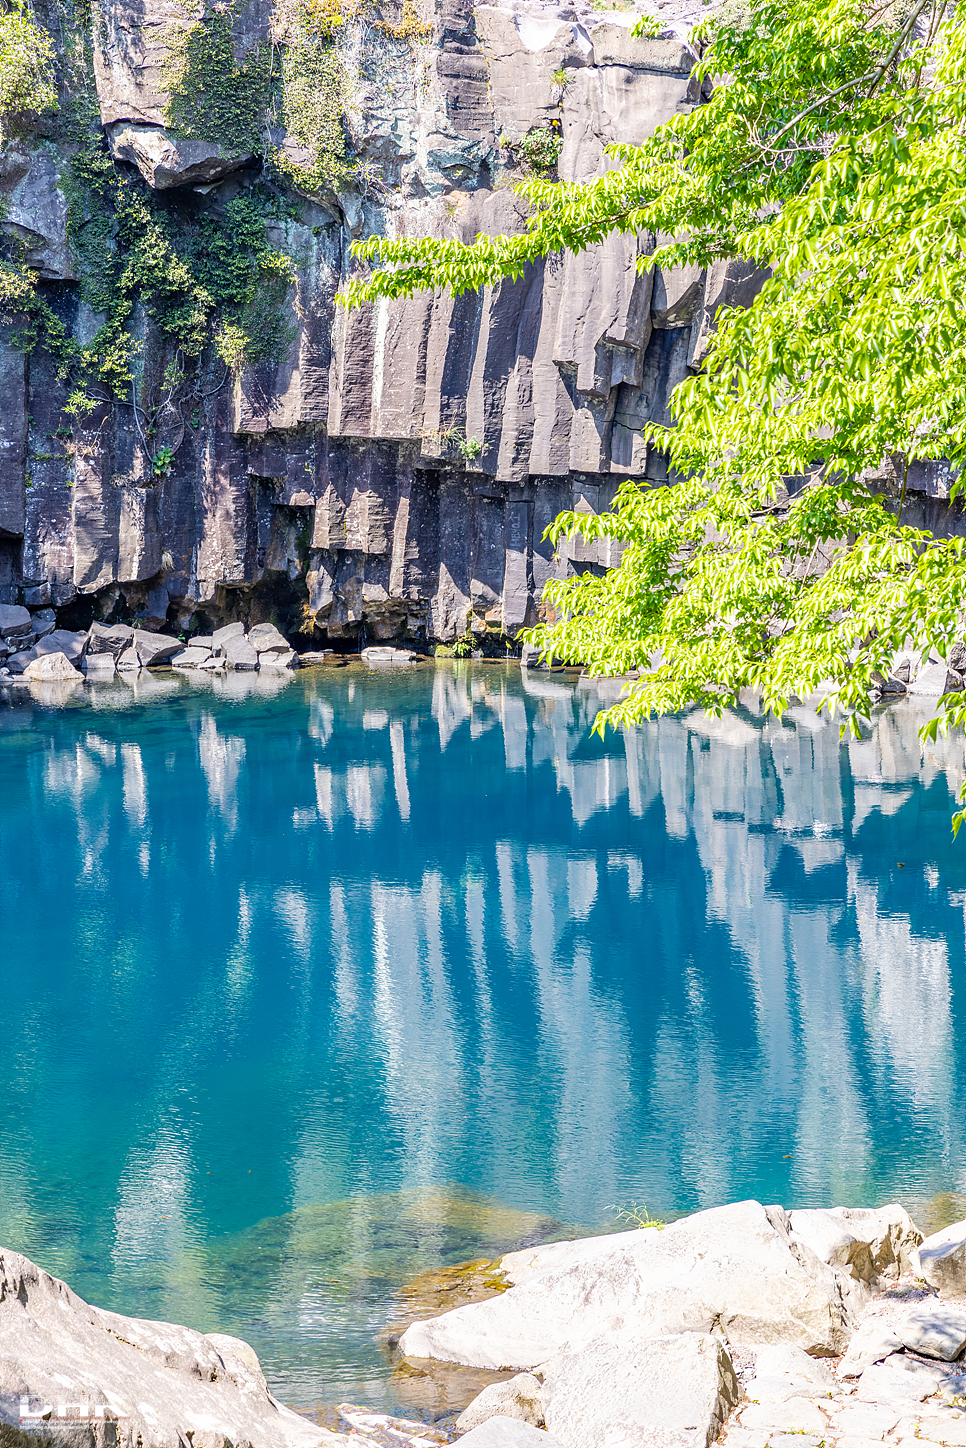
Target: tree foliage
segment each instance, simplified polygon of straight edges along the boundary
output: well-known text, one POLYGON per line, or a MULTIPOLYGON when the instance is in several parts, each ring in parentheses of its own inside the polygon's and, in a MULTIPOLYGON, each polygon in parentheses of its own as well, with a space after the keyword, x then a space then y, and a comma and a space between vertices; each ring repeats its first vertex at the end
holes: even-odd
POLYGON ((38 113, 52 109, 58 101, 53 69, 54 49, 51 37, 31 17, 24 4, 15 1, 0 16, 0 143, 7 138, 12 120, 26 112, 38 113))
MULTIPOLYGON (((896 651, 945 652, 963 634, 966 605, 965 543, 904 526, 901 513, 911 465, 945 457, 956 475, 966 457, 966 16, 941 0, 879 5, 875 0, 753 0, 744 12, 723 12, 691 35, 701 50, 696 77, 717 80, 709 102, 670 120, 643 146, 613 148, 622 164, 587 185, 525 181, 532 214, 524 234, 474 241, 370 238, 356 248, 359 258, 383 264, 348 287, 347 306, 443 284, 458 292, 521 275, 526 266, 563 250, 583 250, 616 230, 668 237, 641 266, 752 260, 769 278, 750 308, 719 311, 703 369, 676 388, 671 405, 676 425, 643 430, 681 480, 671 489, 627 481, 605 515, 563 514, 552 527, 552 538, 608 536, 627 543, 620 566, 600 577, 588 572, 549 584, 543 594, 550 620, 529 635, 547 655, 585 662, 593 673, 640 671, 640 677, 597 725, 627 723, 696 703, 716 713, 752 687, 776 713, 822 684, 830 712, 841 711, 854 729, 867 717, 896 651), (897 478, 896 499, 868 487, 887 469, 897 478)), ((966 718, 962 694, 952 694, 929 731, 966 718)))

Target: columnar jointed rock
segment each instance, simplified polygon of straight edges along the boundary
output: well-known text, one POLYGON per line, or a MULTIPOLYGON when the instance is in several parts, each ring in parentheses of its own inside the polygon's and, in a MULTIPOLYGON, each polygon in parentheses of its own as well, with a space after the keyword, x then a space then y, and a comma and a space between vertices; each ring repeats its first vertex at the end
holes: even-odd
POLYGON ((17 1253, 0 1250, 0 1435, 14 1443, 92 1445, 110 1442, 120 1447, 182 1448, 186 1442, 213 1448, 226 1442, 258 1448, 319 1448, 351 1441, 315 1426, 273 1399, 248 1345, 220 1336, 210 1338, 184 1327, 123 1317, 88 1305, 63 1284, 17 1253))

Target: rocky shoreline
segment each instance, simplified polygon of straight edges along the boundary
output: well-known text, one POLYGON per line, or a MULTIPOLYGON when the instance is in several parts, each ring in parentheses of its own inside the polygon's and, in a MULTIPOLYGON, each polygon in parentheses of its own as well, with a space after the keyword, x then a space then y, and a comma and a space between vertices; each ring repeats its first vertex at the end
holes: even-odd
MULTIPOLYGON (((135 624, 93 622, 86 631, 60 627, 54 609, 0 604, 0 686, 22 683, 55 684, 103 681, 159 668, 209 673, 271 671, 343 662, 355 656, 370 664, 406 664, 431 655, 453 657, 455 651, 449 646, 416 649, 384 643, 371 645, 351 655, 329 649, 298 651, 273 622, 231 622, 207 634, 178 637, 135 624)), ((955 644, 944 661, 934 650, 925 658, 910 650, 895 655, 888 676, 884 677, 872 702, 891 703, 907 694, 936 698, 966 688, 966 644, 955 644)), ((538 650, 527 644, 518 652, 521 665, 527 669, 540 666, 538 650)), ((472 658, 484 658, 483 652, 473 651, 472 658)))
POLYGON ((35 1443, 149 1448, 322 1448, 323 1443, 368 1448, 437 1444, 457 1436, 471 1448, 704 1448, 717 1439, 730 1448, 913 1448, 913 1443, 966 1446, 966 1221, 924 1239, 902 1207, 787 1211, 748 1201, 696 1213, 668 1226, 560 1242, 507 1254, 498 1264, 506 1290, 406 1328, 397 1348, 412 1365, 427 1359, 518 1372, 480 1392, 449 1431, 342 1405, 343 1434, 313 1424, 273 1398, 252 1348, 232 1337, 124 1317, 91 1306, 18 1253, 0 1250, 0 1442, 24 1448, 35 1443))

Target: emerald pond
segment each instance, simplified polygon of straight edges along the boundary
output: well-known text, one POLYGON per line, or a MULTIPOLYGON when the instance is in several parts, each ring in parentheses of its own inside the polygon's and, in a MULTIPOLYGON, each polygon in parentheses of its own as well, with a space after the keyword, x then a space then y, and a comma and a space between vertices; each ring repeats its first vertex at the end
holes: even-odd
POLYGON ((965 769, 962 738, 920 752, 916 732, 926 704, 910 698, 881 715, 870 738, 848 745, 804 707, 779 724, 747 713, 669 718, 602 742, 588 731, 606 687, 563 673, 522 675, 518 664, 432 662, 374 671, 359 662, 292 675, 190 679, 167 673, 81 690, 58 702, 21 688, 0 709, 0 1243, 28 1254, 98 1305, 240 1335, 255 1345, 277 1394, 294 1405, 356 1400, 397 1409, 426 1406, 377 1340, 406 1310, 396 1294, 414 1275, 532 1241, 615 1225, 614 1205, 640 1203, 665 1216, 746 1196, 792 1205, 871 1204, 898 1197, 916 1211, 938 1193, 966 1191, 964 838, 953 844, 948 819, 965 769))

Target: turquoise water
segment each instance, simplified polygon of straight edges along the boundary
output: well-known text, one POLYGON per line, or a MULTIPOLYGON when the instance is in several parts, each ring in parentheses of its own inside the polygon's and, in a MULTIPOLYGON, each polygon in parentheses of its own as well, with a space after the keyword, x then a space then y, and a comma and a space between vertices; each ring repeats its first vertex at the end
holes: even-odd
POLYGON ((883 714, 870 740, 845 746, 805 708, 781 725, 746 714, 668 719, 603 743, 588 734, 601 695, 569 673, 523 678, 517 665, 428 662, 409 669, 323 668, 288 679, 143 677, 49 704, 38 692, 0 708, 0 1242, 30 1255, 98 1304, 248 1337, 280 1396, 297 1403, 354 1398, 395 1408, 413 1403, 375 1338, 402 1311, 394 1295, 412 1274, 537 1239, 614 1224, 613 1205, 639 1201, 661 1216, 748 1195, 789 1205, 924 1200, 966 1187, 964 850, 950 841, 949 816, 964 767, 961 738, 920 757, 915 700, 883 714))

